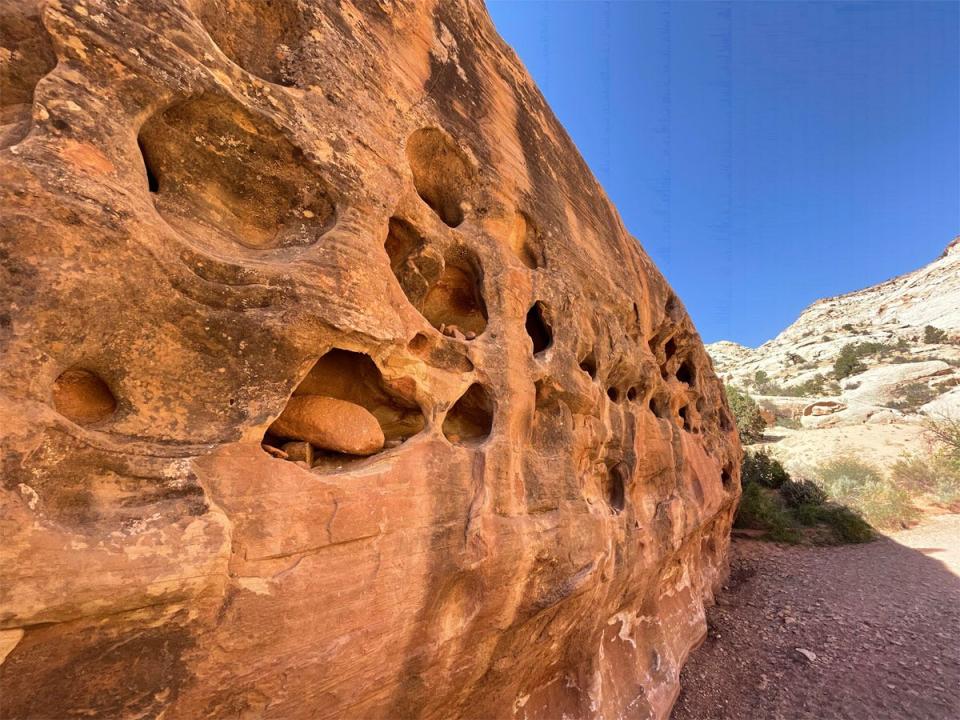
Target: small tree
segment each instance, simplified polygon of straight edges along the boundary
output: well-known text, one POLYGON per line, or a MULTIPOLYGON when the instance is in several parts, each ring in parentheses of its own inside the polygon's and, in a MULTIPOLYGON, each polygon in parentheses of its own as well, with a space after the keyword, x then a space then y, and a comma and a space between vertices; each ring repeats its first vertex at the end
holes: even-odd
POLYGON ((858 355, 858 349, 855 343, 844 345, 834 363, 834 375, 838 380, 865 371, 867 368, 861 361, 858 355))
POLYGON ((746 444, 761 440, 766 424, 761 415, 759 406, 747 393, 732 385, 726 385, 725 389, 729 404, 734 415, 741 442, 746 444))
POLYGON ((927 325, 924 329, 924 342, 928 344, 941 344, 947 342, 948 336, 946 331, 931 325, 927 325))

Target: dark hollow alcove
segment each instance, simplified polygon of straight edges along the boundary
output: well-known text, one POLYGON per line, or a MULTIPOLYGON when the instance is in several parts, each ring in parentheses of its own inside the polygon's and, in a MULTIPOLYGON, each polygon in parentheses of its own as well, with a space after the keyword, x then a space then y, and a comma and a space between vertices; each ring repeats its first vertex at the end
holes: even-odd
POLYGON ((533 353, 538 354, 549 348, 553 341, 552 331, 550 325, 545 316, 545 307, 539 300, 530 309, 527 314, 525 324, 526 330, 533 343, 533 353))
POLYGON ((489 394, 481 384, 474 383, 457 401, 448 411, 443 423, 442 430, 447 439, 452 443, 478 443, 489 436, 492 429, 494 408, 489 394))

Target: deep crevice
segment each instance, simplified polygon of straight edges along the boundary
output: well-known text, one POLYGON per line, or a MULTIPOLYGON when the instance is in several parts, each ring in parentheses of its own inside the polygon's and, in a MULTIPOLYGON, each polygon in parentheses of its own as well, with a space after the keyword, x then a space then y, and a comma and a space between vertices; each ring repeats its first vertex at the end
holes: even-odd
POLYGON ((537 301, 530 309, 527 314, 525 324, 526 330, 533 343, 533 354, 538 354, 550 347, 553 341, 552 329, 546 318, 545 307, 542 302, 537 301))
POLYGON ((592 381, 596 379, 598 368, 596 357, 593 351, 590 351, 586 356, 579 361, 579 366, 582 371, 588 374, 592 381))
POLYGON ((679 367, 676 373, 676 376, 679 381, 691 386, 695 385, 696 379, 696 372, 694 367, 689 360, 684 360, 679 367))
POLYGON ((614 513, 618 514, 624 510, 626 502, 626 481, 628 472, 625 464, 621 462, 608 469, 604 475, 603 484, 603 495, 607 504, 614 513))

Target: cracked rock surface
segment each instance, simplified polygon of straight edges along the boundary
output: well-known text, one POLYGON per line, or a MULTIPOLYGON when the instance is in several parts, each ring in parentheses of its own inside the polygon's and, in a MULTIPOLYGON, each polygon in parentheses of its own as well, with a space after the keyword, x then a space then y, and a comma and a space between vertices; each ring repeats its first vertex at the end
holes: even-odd
POLYGON ((623 224, 518 60, 496 34, 481 2, 328 2, 228 0, 7 0, 0 15, 0 195, 0 415, 2 467, 0 498, 0 718, 45 718, 663 718, 677 697, 680 666, 705 633, 704 608, 726 574, 730 522, 739 493, 740 448, 721 386, 679 299, 623 224), (293 398, 293 427, 277 422, 293 398))

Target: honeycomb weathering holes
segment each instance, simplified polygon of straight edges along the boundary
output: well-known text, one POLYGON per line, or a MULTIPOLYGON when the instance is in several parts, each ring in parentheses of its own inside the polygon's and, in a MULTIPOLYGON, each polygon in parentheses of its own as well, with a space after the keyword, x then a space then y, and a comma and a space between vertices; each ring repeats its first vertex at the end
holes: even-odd
POLYGON ((473 253, 464 247, 450 247, 444 252, 437 246, 429 242, 410 224, 396 218, 391 218, 385 248, 390 259, 391 268, 411 304, 436 328, 445 334, 462 339, 471 339, 484 331, 488 317, 482 293, 480 262, 473 253))
POLYGON ((463 222, 465 202, 473 183, 473 174, 470 164, 462 150, 442 131, 436 128, 424 128, 411 133, 406 144, 406 154, 412 172, 414 184, 418 194, 431 209, 450 227, 457 227, 463 222))
POLYGON ((532 341, 534 354, 538 354, 549 348, 553 340, 552 330, 546 316, 546 309, 542 302, 537 301, 530 309, 527 314, 525 324, 526 330, 532 341))
POLYGON ((223 238, 245 247, 258 250, 311 245, 332 226, 336 213, 325 186, 297 147, 291 144, 275 126, 228 98, 209 94, 183 101, 155 114, 144 124, 138 138, 151 195, 160 214, 172 226, 190 239, 206 245, 223 238))
POLYGON ((413 383, 388 383, 373 360, 365 354, 335 348, 323 355, 297 387, 284 410, 267 432, 263 443, 274 448, 281 449, 293 459, 316 458, 318 465, 371 454, 396 446, 423 429, 425 422, 419 407, 413 398, 413 383))
POLYGON ((52 395, 54 404, 58 412, 77 424, 90 424, 102 421, 110 417, 116 410, 117 402, 106 382, 93 372, 80 368, 70 368, 62 373, 54 383, 52 395))
POLYGON ((0 13, 0 57, 4 58, 0 65, 0 148, 17 144, 28 134, 31 125, 34 90, 38 82, 56 66, 57 62, 49 35, 43 25, 37 10, 37 3, 20 2, 16 3, 6 3, 0 13))
POLYGON ((297 65, 297 54, 304 31, 304 23, 296 0, 203 0, 198 13, 198 18, 213 41, 228 58, 247 71, 269 82, 286 86, 293 86, 297 65))
POLYGON ((481 384, 475 383, 460 397, 447 413, 443 423, 443 433, 451 443, 478 442, 489 436, 492 429, 493 419, 493 404, 488 392, 481 384))

